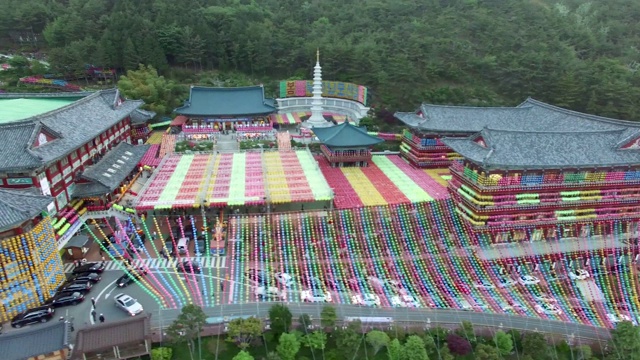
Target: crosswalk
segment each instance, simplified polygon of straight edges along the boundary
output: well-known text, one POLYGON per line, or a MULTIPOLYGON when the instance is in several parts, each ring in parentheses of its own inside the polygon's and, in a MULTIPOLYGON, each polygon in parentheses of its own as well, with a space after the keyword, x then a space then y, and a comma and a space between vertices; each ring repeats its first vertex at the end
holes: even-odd
MULTIPOLYGON (((175 267, 178 261, 177 259, 152 258, 150 259, 137 259, 132 262, 135 267, 143 266, 152 269, 159 269, 163 270, 167 269, 171 269, 175 267)), ((193 260, 198 262, 202 268, 226 268, 226 256, 212 256, 210 257, 203 257, 181 258, 181 260, 193 260)), ((123 269, 123 264, 119 261, 106 261, 105 271, 115 270, 119 270, 123 269)), ((64 271, 68 273, 72 272, 74 267, 74 263, 64 264, 64 271)))

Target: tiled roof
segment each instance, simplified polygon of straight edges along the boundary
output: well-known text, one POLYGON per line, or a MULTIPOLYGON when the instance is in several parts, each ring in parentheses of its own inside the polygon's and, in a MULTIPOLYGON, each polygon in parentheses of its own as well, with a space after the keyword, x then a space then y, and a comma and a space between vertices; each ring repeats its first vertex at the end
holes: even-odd
POLYGON ((423 104, 418 111, 414 113, 399 112, 394 115, 407 125, 420 130, 445 133, 474 133, 486 128, 501 130, 536 131, 552 131, 569 132, 574 131, 617 130, 629 127, 635 127, 640 128, 640 124, 636 122, 624 121, 585 114, 557 107, 532 99, 528 99, 517 107, 484 107, 450 106, 423 104))
POLYGON ((270 114, 276 111, 273 99, 265 99, 264 94, 264 89, 261 85, 257 86, 226 88, 202 87, 192 86, 190 90, 190 96, 188 101, 181 107, 175 109, 176 114, 198 116, 233 116, 270 114))
MULTIPOLYGON (((135 146, 124 142, 121 142, 107 153, 98 163, 87 168, 82 174, 82 178, 89 180, 97 185, 101 185, 108 191, 100 193, 101 194, 115 190, 122 182, 136 167, 151 145, 139 145, 135 146)), ((74 190, 74 195, 77 193, 74 190)))
POLYGON ((620 141, 625 135, 625 130, 588 131, 582 132, 545 132, 511 131, 484 129, 477 134, 464 138, 443 138, 442 141, 448 146, 468 160, 478 164, 486 170, 497 169, 511 170, 536 169, 589 168, 627 166, 640 163, 640 149, 623 149, 619 147, 625 143, 620 141))
POLYGON ((89 197, 102 196, 111 192, 112 190, 103 185, 99 183, 93 182, 87 183, 81 183, 76 185, 71 196, 72 198, 76 199, 80 199, 89 197))
POLYGON ((0 187, 0 230, 9 229, 21 224, 26 221, 31 219, 42 212, 47 210, 47 206, 53 201, 52 197, 41 195, 35 189, 17 190, 11 190, 0 187))
POLYGON ((0 171, 13 171, 36 168, 58 159, 91 140, 122 120, 143 104, 143 101, 125 101, 118 105, 119 94, 117 89, 95 92, 64 107, 17 122, 0 127, 0 141, 3 147, 0 151, 0 171), (38 135, 40 129, 44 129, 57 138, 35 148, 31 146, 38 135))
POLYGON ((82 359, 82 353, 108 349, 114 346, 134 343, 142 341, 150 337, 150 314, 144 314, 135 317, 114 321, 109 321, 79 330, 77 334, 74 352, 74 359, 82 359))
POLYGON ((312 129, 313 133, 317 136, 320 142, 330 147, 349 147, 370 146, 385 141, 377 137, 368 134, 365 129, 353 125, 347 122, 335 126, 318 128, 314 127, 312 129))
POLYGON ((156 116, 156 112, 148 111, 140 109, 135 109, 131 114, 131 118, 132 124, 143 124, 147 122, 156 116))
POLYGON ((3 360, 25 360, 29 358, 47 354, 63 349, 69 345, 69 328, 66 322, 53 321, 53 322, 36 326, 31 328, 14 331, 4 334, 0 336, 0 348, 2 353, 0 356, 3 360))

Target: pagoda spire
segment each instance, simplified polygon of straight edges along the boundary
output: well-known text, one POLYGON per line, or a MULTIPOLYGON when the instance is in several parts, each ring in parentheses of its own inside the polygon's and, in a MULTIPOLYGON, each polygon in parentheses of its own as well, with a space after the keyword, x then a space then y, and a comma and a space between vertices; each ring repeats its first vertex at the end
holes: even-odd
POLYGON ((326 120, 323 116, 322 79, 322 70, 319 58, 320 54, 318 47, 316 54, 317 60, 314 68, 314 72, 312 92, 311 115, 309 119, 302 125, 309 128, 314 127, 326 127, 332 125, 331 123, 326 120))

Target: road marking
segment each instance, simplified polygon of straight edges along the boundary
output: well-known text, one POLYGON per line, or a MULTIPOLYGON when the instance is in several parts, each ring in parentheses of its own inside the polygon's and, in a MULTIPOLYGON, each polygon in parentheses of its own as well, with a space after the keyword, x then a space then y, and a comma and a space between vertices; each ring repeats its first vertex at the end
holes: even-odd
MULTIPOLYGON (((110 286, 115 284, 117 280, 118 279, 114 280, 110 283, 95 297, 97 305, 98 301, 104 292, 107 291, 110 286)), ((92 325, 95 324, 91 315, 91 310, 94 308, 92 307, 89 311, 89 318, 90 322, 92 325)))
MULTIPOLYGON (((151 258, 149 259, 137 259, 133 260, 133 265, 136 267, 145 266, 151 269, 160 268, 171 268, 177 265, 178 259, 174 258, 170 259, 170 260, 162 258, 151 258)), ((203 268, 226 268, 226 256, 212 256, 208 257, 184 257, 180 260, 193 260, 199 262, 203 268)), ((105 261, 105 271, 122 270, 125 269, 120 261, 105 261)), ((64 266, 64 273, 70 273, 74 270, 74 263, 66 263, 64 266)))

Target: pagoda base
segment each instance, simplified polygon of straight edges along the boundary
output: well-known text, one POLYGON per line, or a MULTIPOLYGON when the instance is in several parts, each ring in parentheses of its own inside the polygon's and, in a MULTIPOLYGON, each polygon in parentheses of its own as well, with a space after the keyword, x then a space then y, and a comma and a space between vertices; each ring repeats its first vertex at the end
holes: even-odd
POLYGON ((314 121, 312 122, 308 120, 306 121, 305 121, 300 125, 304 128, 310 129, 314 127, 328 127, 333 125, 334 124, 330 122, 325 120, 323 121, 314 121))

